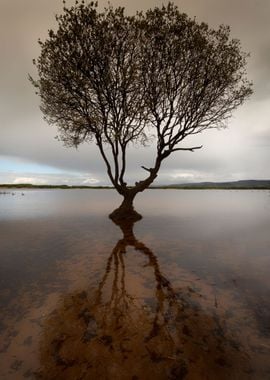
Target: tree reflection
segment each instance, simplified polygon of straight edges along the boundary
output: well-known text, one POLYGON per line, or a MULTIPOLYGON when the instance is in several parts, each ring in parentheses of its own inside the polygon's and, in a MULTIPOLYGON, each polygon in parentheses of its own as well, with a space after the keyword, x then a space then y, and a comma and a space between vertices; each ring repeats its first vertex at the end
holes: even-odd
POLYGON ((107 261, 105 273, 96 289, 89 289, 66 295, 61 305, 46 320, 40 348, 41 370, 36 375, 38 379, 152 379, 230 379, 232 375, 239 379, 248 379, 250 375, 246 359, 239 346, 229 337, 217 315, 207 314, 201 305, 201 295, 196 289, 188 288, 175 290, 169 280, 162 272, 156 256, 145 244, 136 239, 133 230, 133 222, 125 220, 125 223, 118 224, 123 233, 123 238, 119 240, 113 249, 107 261), (140 253, 143 261, 139 262, 137 270, 132 266, 133 271, 130 275, 130 265, 127 265, 130 249, 140 253))

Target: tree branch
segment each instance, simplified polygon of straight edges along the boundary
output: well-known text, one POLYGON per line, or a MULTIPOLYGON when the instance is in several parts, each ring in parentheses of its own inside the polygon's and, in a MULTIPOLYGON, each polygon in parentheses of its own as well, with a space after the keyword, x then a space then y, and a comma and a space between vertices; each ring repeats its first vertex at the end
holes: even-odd
POLYGON ((171 150, 171 152, 180 151, 189 151, 194 152, 194 150, 197 150, 202 148, 204 146, 202 145, 200 146, 199 146, 188 148, 176 148, 171 150))
POLYGON ((153 169, 144 167, 145 166, 141 166, 141 168, 142 168, 150 173, 154 170, 153 169))

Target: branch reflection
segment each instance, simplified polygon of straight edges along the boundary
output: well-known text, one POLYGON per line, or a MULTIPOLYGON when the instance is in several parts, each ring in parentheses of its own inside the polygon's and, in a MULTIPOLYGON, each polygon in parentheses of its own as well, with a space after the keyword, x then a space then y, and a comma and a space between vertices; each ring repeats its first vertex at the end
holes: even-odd
POLYGON ((137 240, 134 235, 132 222, 119 224, 124 236, 117 242, 108 259, 105 272, 97 288, 66 295, 60 305, 45 322, 40 351, 41 369, 37 375, 37 379, 134 379, 210 379, 249 378, 249 369, 246 357, 233 339, 229 337, 217 316, 206 313, 200 304, 201 294, 193 289, 174 289, 170 281, 163 274, 156 256, 145 244, 137 240), (138 268, 134 268, 134 263, 128 264, 129 250, 134 250, 142 255, 135 255, 134 259, 140 259, 138 268))

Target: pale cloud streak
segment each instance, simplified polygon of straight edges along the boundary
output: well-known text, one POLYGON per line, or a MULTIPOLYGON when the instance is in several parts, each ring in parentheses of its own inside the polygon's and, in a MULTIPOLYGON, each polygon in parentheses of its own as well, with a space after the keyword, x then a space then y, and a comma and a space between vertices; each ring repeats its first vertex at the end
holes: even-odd
POLYGON ((46 184, 46 180, 41 178, 37 178, 35 174, 33 177, 17 177, 10 183, 15 184, 31 184, 40 185, 44 185, 46 184))
POLYGON ((51 173, 22 173, 18 177, 18 173, 14 172, 0 172, 1 183, 8 184, 18 184, 23 183, 23 184, 46 185, 68 185, 72 186, 79 185, 94 186, 105 185, 109 184, 106 182, 95 178, 92 174, 88 173, 57 173, 59 174, 51 173))

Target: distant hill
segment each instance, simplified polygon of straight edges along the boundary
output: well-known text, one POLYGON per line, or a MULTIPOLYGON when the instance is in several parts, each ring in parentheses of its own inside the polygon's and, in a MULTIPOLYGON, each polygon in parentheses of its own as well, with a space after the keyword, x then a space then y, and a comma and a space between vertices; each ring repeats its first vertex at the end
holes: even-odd
MULTIPOLYGON (((270 189, 270 180, 239 180, 241 181, 221 182, 206 182, 192 183, 176 184, 157 186, 151 186, 150 189, 229 189, 270 189)), ((57 185, 44 185, 22 184, 0 184, 0 188, 5 189, 9 188, 18 189, 53 189, 114 189, 110 186, 79 186, 57 185)))
POLYGON ((221 182, 204 182, 194 183, 176 184, 161 186, 153 186, 152 188, 165 188, 171 189, 169 188, 178 189, 270 189, 270 180, 239 180, 241 181, 221 182))

